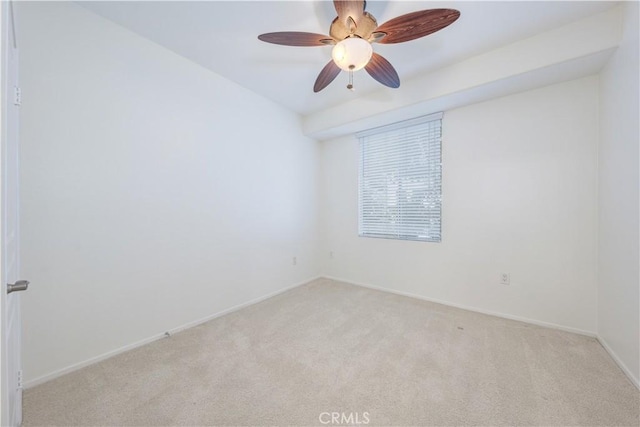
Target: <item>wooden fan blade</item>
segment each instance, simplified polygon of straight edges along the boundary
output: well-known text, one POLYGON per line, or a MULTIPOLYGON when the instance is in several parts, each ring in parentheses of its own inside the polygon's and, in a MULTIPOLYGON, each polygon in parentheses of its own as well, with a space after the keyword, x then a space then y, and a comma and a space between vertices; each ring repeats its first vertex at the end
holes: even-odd
POLYGON ((334 43, 331 37, 325 35, 312 33, 300 32, 275 32, 273 33, 267 33, 259 35, 258 39, 265 42, 282 45, 293 46, 322 46, 334 43))
POLYGON ((372 57, 369 63, 365 66, 365 70, 376 80, 383 85, 393 88, 398 88, 400 85, 400 79, 394 67, 383 57, 377 53, 373 53, 372 57))
POLYGON ((405 14, 390 20, 378 27, 375 31, 388 34, 377 42, 384 44, 400 43, 423 37, 438 31, 448 26, 457 20, 460 15, 459 11, 452 9, 431 9, 405 14))
POLYGON ((314 85, 314 92, 318 92, 322 90, 332 82, 337 76, 341 70, 332 59, 322 70, 318 76, 314 85))
POLYGON ((348 18, 351 17, 356 26, 358 25, 361 19, 364 14, 365 4, 365 0, 334 0, 334 4, 339 20, 349 28, 348 18))

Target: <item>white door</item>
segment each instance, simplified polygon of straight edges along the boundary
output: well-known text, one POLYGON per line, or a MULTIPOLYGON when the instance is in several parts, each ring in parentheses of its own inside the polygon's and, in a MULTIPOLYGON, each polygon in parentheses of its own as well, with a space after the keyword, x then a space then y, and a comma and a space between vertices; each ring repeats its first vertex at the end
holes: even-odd
POLYGON ((3 426, 19 426, 22 421, 21 334, 20 291, 26 289, 27 282, 18 282, 19 265, 18 188, 18 133, 20 96, 18 81, 18 54, 13 15, 12 3, 2 1, 2 148, 0 165, 2 186, 2 231, 0 237, 2 284, 0 288, 1 342, 2 350, 0 354, 2 361, 2 408, 1 421, 3 426))

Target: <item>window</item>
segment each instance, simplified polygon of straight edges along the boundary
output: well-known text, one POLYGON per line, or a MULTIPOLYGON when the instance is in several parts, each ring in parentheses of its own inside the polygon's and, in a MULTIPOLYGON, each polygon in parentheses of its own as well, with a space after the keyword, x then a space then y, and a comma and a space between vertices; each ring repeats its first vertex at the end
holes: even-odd
POLYGON ((359 236, 370 237, 440 242, 441 238, 441 124, 442 114, 438 113, 359 133, 360 155, 359 200, 359 236))

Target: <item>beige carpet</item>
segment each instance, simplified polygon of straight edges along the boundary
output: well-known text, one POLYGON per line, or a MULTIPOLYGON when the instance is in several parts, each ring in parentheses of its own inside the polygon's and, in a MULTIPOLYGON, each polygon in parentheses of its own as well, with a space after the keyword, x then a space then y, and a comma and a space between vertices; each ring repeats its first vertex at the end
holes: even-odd
POLYGON ((595 339, 470 312, 336 282, 320 280, 171 337, 115 357, 26 391, 24 425, 324 425, 336 413, 340 414, 333 420, 343 424, 369 421, 370 425, 639 425, 639 393, 595 339))

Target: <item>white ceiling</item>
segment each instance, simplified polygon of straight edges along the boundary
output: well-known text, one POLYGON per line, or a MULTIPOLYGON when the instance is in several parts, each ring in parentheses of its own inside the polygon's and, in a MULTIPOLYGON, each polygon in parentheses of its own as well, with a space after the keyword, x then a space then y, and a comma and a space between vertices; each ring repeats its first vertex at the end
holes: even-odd
MULTIPOLYGON (((256 39, 259 34, 277 31, 303 31, 327 34, 335 13, 331 1, 202 1, 196 2, 134 1, 81 2, 86 8, 300 114, 306 115, 326 109, 375 91, 402 91, 403 87, 391 89, 380 86, 363 70, 354 74, 355 93, 346 89, 347 77, 345 72, 319 94, 311 90, 318 73, 330 59, 331 47, 292 47, 267 44, 256 39)), ((367 10, 375 16, 380 24, 396 16, 418 10, 443 7, 461 10, 461 18, 448 28, 424 38, 397 45, 374 45, 374 50, 388 59, 395 67, 402 81, 533 35, 600 12, 615 6, 617 2, 605 1, 502 2, 412 1, 367 1, 367 10)))

